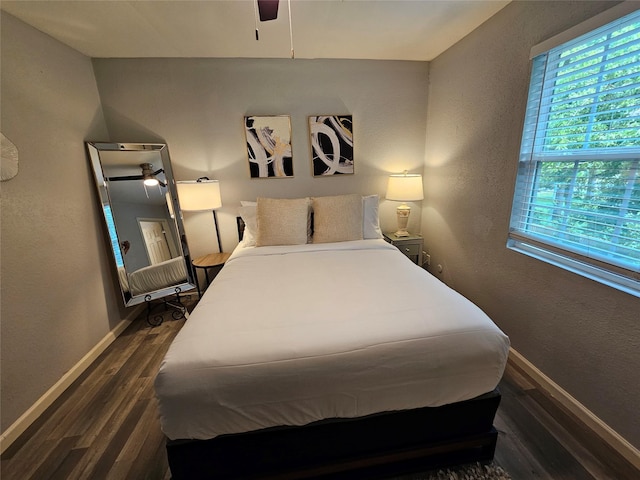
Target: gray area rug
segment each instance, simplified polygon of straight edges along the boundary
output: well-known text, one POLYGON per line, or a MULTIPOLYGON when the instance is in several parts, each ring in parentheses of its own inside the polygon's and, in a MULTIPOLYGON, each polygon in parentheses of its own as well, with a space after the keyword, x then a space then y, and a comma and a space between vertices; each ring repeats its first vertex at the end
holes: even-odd
POLYGON ((471 465, 441 469, 431 472, 405 476, 395 478, 391 480, 512 480, 508 473, 501 467, 492 462, 488 464, 482 464, 478 463, 471 465))

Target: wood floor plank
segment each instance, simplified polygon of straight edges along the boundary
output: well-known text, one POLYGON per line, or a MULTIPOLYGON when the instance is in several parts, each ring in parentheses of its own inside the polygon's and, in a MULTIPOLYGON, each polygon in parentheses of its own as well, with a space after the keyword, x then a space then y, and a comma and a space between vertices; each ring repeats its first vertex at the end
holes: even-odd
POLYGON ((542 462, 536 457, 520 439, 517 433, 511 427, 509 419, 503 413, 505 408, 504 404, 506 403, 504 399, 493 423, 499 433, 494 460, 516 479, 544 480, 548 480, 549 476, 544 467, 542 462))
POLYGON ((51 439, 61 438, 69 435, 69 425, 74 422, 77 417, 79 411, 83 411, 104 386, 98 379, 104 382, 103 378, 99 377, 92 383, 85 383, 78 386, 61 406, 52 408, 52 412, 49 417, 51 420, 49 425, 45 425, 40 430, 40 435, 45 435, 51 439))
POLYGON ((144 331, 145 326, 140 319, 137 319, 119 336, 101 356, 95 367, 94 375, 111 375, 120 369, 121 367, 144 340, 147 335, 141 335, 144 331))
MULTIPOLYGON (((122 376, 115 376, 139 349, 146 336, 140 335, 136 323, 125 331, 121 337, 117 338, 111 346, 98 359, 92 366, 91 374, 81 381, 81 387, 87 393, 79 398, 75 396, 75 402, 68 402, 66 416, 60 423, 60 428, 65 431, 52 431, 51 438, 58 438, 68 431, 70 424, 78 424, 76 433, 84 433, 87 424, 91 424, 93 419, 87 415, 79 416, 78 411, 95 412, 99 406, 109 402, 109 396, 122 382, 122 376)), ((143 355, 142 351, 137 355, 143 355)))
POLYGON ((32 480, 37 480, 48 477, 54 472, 56 472, 68 456, 70 451, 73 449, 79 437, 67 437, 59 441, 54 449, 43 460, 39 465, 30 478, 32 480))
POLYGON ((88 447, 98 440, 99 436, 105 436, 110 437, 113 432, 125 421, 130 410, 140 399, 145 391, 149 390, 151 386, 151 379, 134 379, 127 383, 125 388, 118 397, 114 397, 110 403, 104 405, 95 417, 93 423, 89 424, 78 443, 78 447, 88 447))
MULTIPOLYGON (((569 436, 566 440, 567 448, 571 450, 574 456, 578 457, 583 464, 592 468, 597 472, 602 470, 604 464, 604 471, 617 471, 617 480, 640 480, 640 474, 638 470, 603 440, 595 435, 560 403, 542 393, 537 389, 528 393, 531 398, 531 402, 548 413, 552 417, 556 419, 561 428, 566 430, 569 436), (595 457, 592 452, 599 452, 595 457)), ((551 429, 552 434, 556 432, 551 429)))
POLYGON ((125 443, 121 449, 110 470, 106 478, 115 479, 115 480, 125 478, 135 462, 141 460, 141 452, 149 436, 155 429, 153 428, 158 422, 156 405, 145 400, 140 402, 144 405, 143 413, 125 443))
POLYGON ((51 472, 50 476, 43 478, 47 478, 50 480, 68 480, 71 476, 72 473, 76 468, 79 463, 81 458, 85 455, 87 449, 82 449, 74 448, 69 451, 67 456, 61 464, 55 471, 51 472))
POLYGON ((548 478, 560 480, 564 479, 573 480, 595 480, 584 468, 553 436, 527 408, 523 401, 527 399, 527 395, 517 396, 513 396, 508 408, 503 408, 502 414, 519 440, 535 458, 545 459, 543 465, 548 478))
POLYGON ((55 440, 68 436, 67 425, 65 418, 69 415, 75 415, 78 410, 81 409, 87 395, 91 394, 89 386, 79 385, 79 378, 57 399, 42 414, 2 455, 3 460, 12 458, 18 451, 39 451, 38 443, 50 439, 55 440))
POLYGON ((69 415, 65 424, 60 426, 61 431, 66 431, 69 435, 84 435, 87 430, 94 424, 105 420, 101 416, 104 412, 104 406, 114 404, 108 402, 113 402, 120 379, 113 376, 105 377, 104 383, 97 388, 88 400, 88 403, 77 409, 69 415))
POLYGON ((33 473, 37 470, 41 463, 57 446, 57 441, 44 439, 33 438, 26 442, 19 452, 10 459, 3 460, 2 463, 0 478, 3 480, 22 480, 30 478, 33 473))
POLYGON ((155 419, 155 422, 151 421, 147 424, 152 427, 146 428, 147 434, 145 438, 136 461, 132 463, 130 468, 126 477, 118 477, 134 480, 144 478, 155 479, 159 479, 164 477, 169 467, 166 454, 166 438, 159 427, 159 418, 157 404, 153 404, 148 410, 150 415, 150 420, 155 419))
POLYGON ((146 406, 144 401, 138 401, 131 409, 125 420, 120 426, 105 447, 99 450, 95 448, 92 461, 88 462, 78 478, 90 478, 93 480, 101 480, 106 479, 110 470, 116 459, 122 450, 140 418, 146 406))
MULTIPOLYGON (((127 479, 170 480, 164 437, 161 431, 153 381, 168 346, 185 322, 166 315, 163 324, 157 327, 148 326, 143 312, 74 383, 2 456, 1 471, 2 480, 48 480, 127 479)), ((640 473, 627 469, 618 461, 605 461, 602 457, 618 455, 596 439, 588 436, 588 430, 543 393, 524 373, 509 366, 500 385, 503 397, 495 422, 499 435, 495 459, 515 480, 628 480, 640 478, 640 473)), ((192 308, 197 298, 188 304, 192 308)))
POLYGON ((117 372, 106 378, 103 388, 99 390, 85 410, 85 414, 77 417, 70 433, 87 437, 101 428, 114 411, 118 409, 119 404, 126 400, 130 395, 138 390, 138 378, 141 371, 145 368, 150 356, 150 351, 145 348, 145 342, 141 342, 138 348, 120 368, 117 372))
MULTIPOLYGON (((141 377, 155 377, 157 373, 159 366, 167 351, 170 343, 170 338, 173 338, 174 334, 170 336, 166 335, 158 336, 158 338, 162 339, 162 343, 156 344, 154 343, 155 350, 146 367, 140 374, 141 377)), ((178 329, 184 324, 184 320, 177 320, 173 327, 178 329)), ((167 328, 166 332, 171 332, 167 328)))
MULTIPOLYGON (((529 410, 551 435, 569 451, 572 456, 578 459, 580 463, 590 474, 595 479, 605 478, 609 469, 587 449, 564 425, 537 401, 533 397, 529 396, 523 401, 525 407, 529 410)), ((535 394, 536 390, 531 392, 535 394)))

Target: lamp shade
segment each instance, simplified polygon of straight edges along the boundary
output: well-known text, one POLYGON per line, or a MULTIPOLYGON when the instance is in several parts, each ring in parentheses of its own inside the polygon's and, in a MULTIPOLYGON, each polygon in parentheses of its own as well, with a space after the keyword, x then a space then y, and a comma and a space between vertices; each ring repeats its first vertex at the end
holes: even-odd
POLYGON ((399 201, 403 202, 424 200, 422 176, 418 174, 404 174, 390 175, 386 195, 387 200, 399 201))
POLYGON ((209 211, 217 209, 222 206, 219 182, 216 180, 200 180, 190 181, 180 181, 176 182, 180 206, 182 211, 209 211))

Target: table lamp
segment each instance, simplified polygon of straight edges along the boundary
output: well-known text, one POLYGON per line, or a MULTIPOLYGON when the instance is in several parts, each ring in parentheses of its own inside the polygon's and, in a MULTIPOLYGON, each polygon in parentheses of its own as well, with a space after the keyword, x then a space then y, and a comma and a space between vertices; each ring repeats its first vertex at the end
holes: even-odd
POLYGON ((219 252, 222 252, 221 242, 216 214, 216 210, 222 206, 219 182, 216 180, 211 180, 207 177, 201 177, 193 181, 180 181, 176 182, 180 207, 182 211, 198 212, 205 211, 212 211, 217 238, 219 252))
POLYGON ((394 232, 397 237, 404 237, 409 236, 407 226, 410 213, 410 208, 405 202, 419 201, 424 199, 423 189, 422 176, 418 174, 408 174, 406 170, 403 174, 394 174, 389 177, 386 198, 388 200, 403 202, 397 209, 398 231, 394 232))

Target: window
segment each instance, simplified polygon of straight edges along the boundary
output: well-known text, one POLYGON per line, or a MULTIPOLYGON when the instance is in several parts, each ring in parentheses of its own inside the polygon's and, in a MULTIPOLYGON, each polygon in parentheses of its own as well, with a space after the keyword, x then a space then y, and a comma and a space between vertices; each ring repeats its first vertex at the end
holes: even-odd
POLYGON ((124 266, 124 264, 118 239, 115 224, 112 213, 110 205, 103 205, 104 213, 107 225, 112 247, 114 254, 116 262, 116 266, 119 268, 124 266))
POLYGON ((534 58, 511 218, 508 247, 636 295, 640 297, 640 10, 551 49, 534 58))

